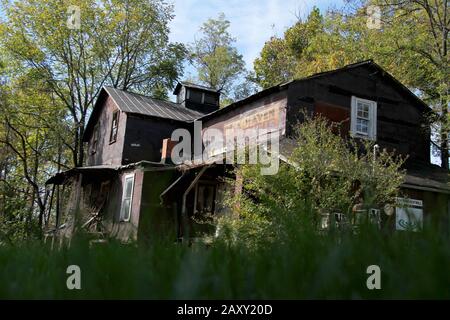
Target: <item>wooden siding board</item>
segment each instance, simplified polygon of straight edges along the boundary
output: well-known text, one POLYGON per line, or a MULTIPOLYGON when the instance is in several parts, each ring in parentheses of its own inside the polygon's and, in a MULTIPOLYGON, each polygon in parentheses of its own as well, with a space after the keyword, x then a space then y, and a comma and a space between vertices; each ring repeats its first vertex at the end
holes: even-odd
POLYGON ((139 117, 138 116, 128 115, 127 122, 127 130, 125 134, 123 153, 123 164, 133 163, 144 160, 155 162, 161 161, 161 155, 163 140, 171 137, 173 131, 179 128, 189 128, 188 124, 182 124, 178 122, 174 122, 169 120, 165 120, 139 117))
POLYGON ((122 154, 124 142, 124 137, 126 130, 127 115, 123 112, 120 112, 117 139, 113 144, 109 142, 112 119, 114 111, 119 110, 118 107, 111 97, 107 96, 102 104, 100 113, 97 122, 99 131, 96 152, 92 153, 92 148, 94 136, 93 134, 89 140, 88 157, 87 161, 89 166, 102 165, 118 165, 122 164, 122 154))
POLYGON ((426 163, 430 163, 430 135, 425 126, 424 110, 412 102, 410 98, 389 83, 379 74, 374 73, 370 68, 361 67, 344 72, 327 75, 319 78, 315 78, 305 81, 294 82, 288 86, 288 105, 287 118, 288 134, 290 134, 295 123, 302 120, 299 114, 304 107, 309 113, 313 110, 334 120, 345 119, 351 108, 351 95, 376 101, 378 114, 377 125, 377 142, 382 148, 395 149, 399 153, 410 156, 408 162, 417 160, 426 163), (342 113, 340 116, 336 106, 342 107, 342 113), (305 102, 305 97, 309 98, 312 102, 305 102))
POLYGON ((287 102, 286 91, 282 91, 256 100, 248 104, 232 110, 227 113, 223 114, 211 119, 209 119, 203 123, 203 129, 210 128, 218 129, 224 132, 224 127, 232 123, 261 112, 268 109, 275 108, 278 116, 280 128, 284 134, 286 119, 286 108, 287 102))

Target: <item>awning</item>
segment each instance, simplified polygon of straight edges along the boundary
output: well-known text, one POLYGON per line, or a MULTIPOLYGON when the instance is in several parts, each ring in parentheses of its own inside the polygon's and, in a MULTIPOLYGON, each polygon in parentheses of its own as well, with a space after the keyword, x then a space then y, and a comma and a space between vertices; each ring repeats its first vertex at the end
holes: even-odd
POLYGON ((46 185, 51 184, 61 185, 70 178, 80 173, 90 175, 97 175, 101 176, 108 175, 115 175, 120 168, 119 166, 101 165, 99 166, 77 167, 58 173, 46 181, 46 185))
POLYGON ((175 170, 177 168, 173 165, 147 161, 141 161, 125 165, 102 165, 94 166, 76 167, 63 172, 58 173, 46 181, 46 184, 55 184, 59 185, 64 183, 68 179, 80 173, 87 177, 94 177, 105 178, 110 177, 115 175, 119 172, 129 169, 140 168, 145 171, 175 170))

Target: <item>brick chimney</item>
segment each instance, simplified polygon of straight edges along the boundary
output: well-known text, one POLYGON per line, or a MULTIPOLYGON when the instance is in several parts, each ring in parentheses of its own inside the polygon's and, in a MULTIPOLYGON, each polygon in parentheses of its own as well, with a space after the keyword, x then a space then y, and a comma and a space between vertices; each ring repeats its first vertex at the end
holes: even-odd
POLYGON ((161 162, 164 163, 170 163, 171 161, 171 155, 173 147, 178 143, 177 141, 173 141, 169 138, 165 139, 163 139, 161 155, 161 162))

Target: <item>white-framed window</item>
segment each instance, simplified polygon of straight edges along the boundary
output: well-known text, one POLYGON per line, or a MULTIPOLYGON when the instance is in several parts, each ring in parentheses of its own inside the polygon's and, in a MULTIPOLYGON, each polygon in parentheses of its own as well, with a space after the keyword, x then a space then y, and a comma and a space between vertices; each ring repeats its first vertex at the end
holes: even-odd
POLYGON ((120 216, 120 221, 129 221, 131 216, 132 204, 133 197, 134 183, 134 174, 129 174, 124 176, 124 184, 122 198, 120 216))
POLYGON ((374 140, 376 140, 377 130, 377 103, 374 101, 363 99, 353 96, 352 95, 351 106, 351 132, 352 136, 364 138, 374 140))

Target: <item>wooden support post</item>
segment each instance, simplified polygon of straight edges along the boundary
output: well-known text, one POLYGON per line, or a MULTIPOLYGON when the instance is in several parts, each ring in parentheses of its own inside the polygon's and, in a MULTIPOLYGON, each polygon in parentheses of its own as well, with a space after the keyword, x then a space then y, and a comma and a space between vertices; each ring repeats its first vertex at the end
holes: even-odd
POLYGON ((75 209, 73 213, 73 226, 72 233, 75 233, 77 230, 78 221, 80 214, 80 203, 81 197, 82 181, 82 177, 83 177, 82 173, 79 173, 77 178, 76 191, 75 189, 76 194, 75 199, 75 209))
POLYGON ((187 196, 188 194, 198 181, 204 173, 209 167, 210 166, 204 166, 197 174, 193 181, 191 183, 186 190, 183 195, 182 202, 182 206, 181 219, 183 226, 183 241, 189 241, 189 230, 188 226, 189 220, 187 214, 186 202, 187 196))

